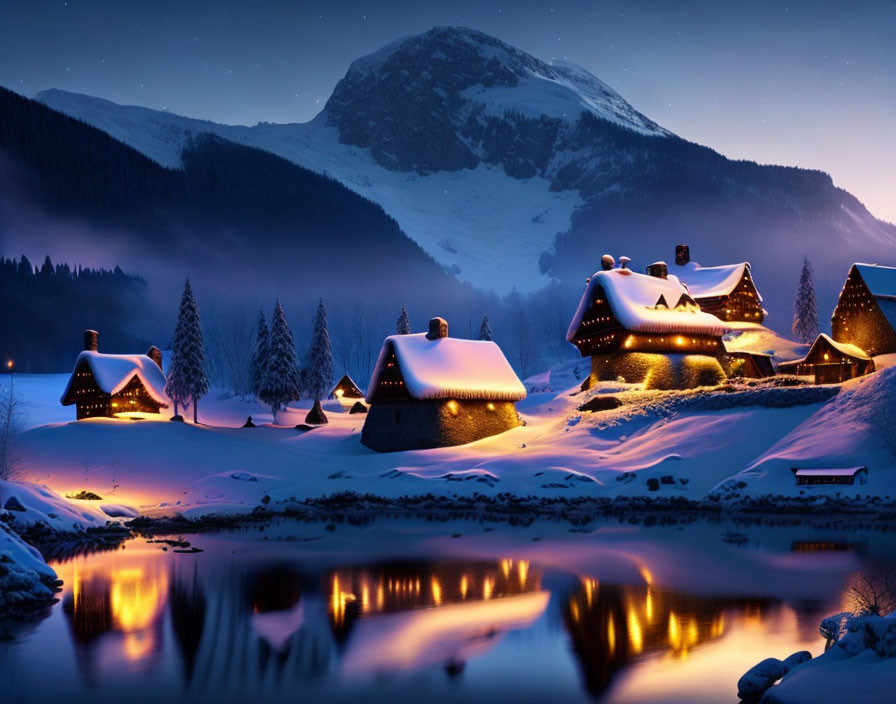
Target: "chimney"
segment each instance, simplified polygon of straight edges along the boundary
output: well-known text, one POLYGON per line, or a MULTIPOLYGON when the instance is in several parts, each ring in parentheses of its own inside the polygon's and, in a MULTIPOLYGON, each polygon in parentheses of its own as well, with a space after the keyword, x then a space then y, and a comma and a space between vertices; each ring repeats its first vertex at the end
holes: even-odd
POLYGON ((614 258, 608 254, 604 254, 601 258, 601 262, 602 270, 606 270, 605 271, 613 269, 615 262, 614 258))
POLYGON ((684 266, 690 262, 690 257, 689 246, 684 244, 677 244, 675 250, 675 263, 679 266, 684 266))
POLYGON ((84 330, 84 342, 83 349, 86 351, 98 351, 98 332, 92 329, 84 330))
POLYGON ((648 265, 646 268, 646 273, 650 276, 658 278, 666 279, 668 275, 668 268, 666 262, 662 261, 658 261, 648 265))
POLYGON ((434 340, 448 337, 448 323, 444 318, 438 317, 434 317, 429 322, 429 329, 426 337, 430 340, 434 340))
POLYGON ((631 260, 629 257, 625 256, 620 256, 619 260, 620 268, 625 269, 627 269, 629 264, 630 264, 631 260))
POLYGON ((160 350, 155 346, 151 346, 147 352, 146 351, 146 356, 153 360, 161 370, 162 368, 162 354, 160 350))

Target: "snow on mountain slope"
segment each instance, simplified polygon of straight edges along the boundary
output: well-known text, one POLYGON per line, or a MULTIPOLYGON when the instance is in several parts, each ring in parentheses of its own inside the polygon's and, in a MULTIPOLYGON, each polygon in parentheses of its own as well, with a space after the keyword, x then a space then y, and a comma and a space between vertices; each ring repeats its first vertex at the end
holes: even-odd
POLYGON ((481 164, 472 169, 441 171, 426 175, 390 170, 373 161, 367 149, 339 143, 339 130, 316 120, 309 123, 280 125, 261 123, 253 127, 224 125, 135 106, 121 106, 103 99, 53 89, 39 93, 35 98, 52 108, 96 127, 168 168, 180 168, 182 147, 195 135, 210 132, 230 140, 277 154, 303 167, 327 175, 382 206, 423 249, 462 281, 506 293, 515 286, 522 291, 535 290, 549 281, 538 269, 539 255, 550 247, 557 232, 569 229, 572 212, 583 203, 576 191, 551 191, 549 181, 538 176, 521 180, 508 178, 500 167, 481 164))

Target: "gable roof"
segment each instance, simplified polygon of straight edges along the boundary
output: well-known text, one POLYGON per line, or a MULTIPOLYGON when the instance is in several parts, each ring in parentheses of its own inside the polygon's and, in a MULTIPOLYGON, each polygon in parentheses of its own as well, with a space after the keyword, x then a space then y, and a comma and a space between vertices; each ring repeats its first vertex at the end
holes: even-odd
POLYGON ((525 398, 527 392, 501 350, 495 342, 454 338, 428 339, 425 333, 387 336, 381 350, 369 384, 366 400, 371 402, 382 376, 390 349, 394 350, 406 387, 413 399, 456 399, 516 401, 525 398))
POLYGON ((690 262, 684 265, 674 265, 669 268, 686 286, 692 297, 699 298, 704 298, 729 295, 741 280, 750 266, 748 262, 710 267, 704 267, 695 262, 690 262))
POLYGON ((591 278, 568 329, 567 340, 573 342, 586 313, 591 307, 598 286, 602 287, 614 315, 622 327, 633 332, 656 333, 676 333, 722 336, 729 328, 718 317, 701 311, 694 305, 671 308, 657 308, 656 304, 661 296, 667 301, 680 302, 682 295, 688 296, 688 291, 673 274, 665 279, 637 273, 630 269, 617 269, 597 271, 591 278))
POLYGON ((133 377, 137 376, 152 399, 163 405, 167 405, 169 400, 165 392, 166 379, 164 373, 152 359, 145 355, 106 354, 93 351, 82 351, 77 358, 73 371, 62 397, 62 401, 64 405, 74 378, 74 373, 83 361, 89 365, 97 384, 102 391, 111 395, 118 393, 128 384, 133 377))
POLYGON ((853 265, 858 271, 872 295, 876 297, 896 298, 896 267, 890 267, 873 264, 857 263, 853 265))
POLYGON ((823 341, 828 343, 832 347, 843 355, 865 360, 871 360, 871 357, 863 350, 857 346, 849 343, 844 343, 836 341, 826 334, 821 333, 813 344, 806 356, 807 359, 812 353, 816 346, 823 341))
POLYGON ((359 387, 354 381, 349 374, 344 374, 334 386, 330 393, 330 396, 335 395, 337 390, 342 389, 348 389, 351 393, 351 398, 363 398, 364 394, 359 387))

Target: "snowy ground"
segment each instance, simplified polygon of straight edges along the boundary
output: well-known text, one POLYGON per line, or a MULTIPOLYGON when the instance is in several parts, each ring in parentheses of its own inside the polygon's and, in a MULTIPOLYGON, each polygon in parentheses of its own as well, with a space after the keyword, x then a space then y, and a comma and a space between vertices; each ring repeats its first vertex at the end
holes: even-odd
POLYGON ((269 411, 259 404, 213 392, 200 403, 200 425, 168 422, 166 415, 131 419, 96 419, 74 422, 74 407, 63 408, 57 403, 68 375, 16 375, 16 390, 28 401, 28 428, 18 439, 24 456, 20 479, 48 486, 63 496, 89 490, 102 499, 67 502, 94 517, 126 516, 137 511, 154 515, 248 512, 264 502, 320 497, 346 491, 389 497, 433 495, 449 497, 505 494, 549 499, 587 497, 679 497, 696 500, 723 495, 729 503, 756 496, 817 497, 896 497, 896 464, 892 446, 877 420, 889 411, 889 397, 896 397, 896 369, 844 384, 838 395, 835 387, 768 389, 742 388, 732 393, 644 392, 633 386, 607 384, 587 393, 578 392, 578 382, 588 365, 578 361, 526 381, 531 395, 518 405, 525 426, 460 447, 379 455, 359 443, 364 415, 351 415, 333 401, 327 407, 330 424, 303 433, 293 427, 304 420, 308 402, 291 407, 274 426, 269 411), (861 487, 795 487, 791 467, 868 466, 869 482, 861 487), (595 394, 615 394, 625 405, 612 411, 578 412, 577 407, 595 394), (246 429, 240 427, 251 414, 259 427, 246 429))

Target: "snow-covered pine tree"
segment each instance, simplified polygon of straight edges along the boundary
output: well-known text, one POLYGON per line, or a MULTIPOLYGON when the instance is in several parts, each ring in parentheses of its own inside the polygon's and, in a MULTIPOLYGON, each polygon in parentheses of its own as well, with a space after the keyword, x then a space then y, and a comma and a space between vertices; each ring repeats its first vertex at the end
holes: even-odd
POLYGON ((174 403, 175 416, 179 405, 186 405, 189 401, 193 407, 194 423, 198 421, 198 400, 209 391, 209 383, 207 371, 207 361, 199 313, 188 278, 185 284, 172 346, 172 355, 167 378, 166 392, 174 403))
POLYGON ((315 317, 312 339, 307 359, 307 367, 306 390, 318 407, 320 401, 330 390, 334 382, 334 365, 327 323, 326 311, 321 298, 315 317))
POLYGON ((260 395, 267 364, 268 346, 268 340, 269 334, 264 313, 260 307, 257 322, 256 333, 256 337, 250 360, 250 379, 253 392, 256 396, 260 395))
POLYGON ((278 413, 290 402, 298 399, 301 391, 297 358, 293 335, 286 320, 284 312, 278 297, 275 305, 268 338, 267 355, 267 362, 259 396, 262 401, 270 405, 275 422, 278 413))
POLYGON ((792 332, 799 341, 809 345, 818 335, 818 312, 811 265, 806 257, 804 257, 797 294, 795 299, 792 332))
POLYGON ((480 329, 478 340, 492 341, 493 339, 492 331, 490 325, 487 315, 486 314, 483 318, 480 329))
POLYGON ((402 307, 400 315, 397 321, 396 328, 397 334, 402 335, 411 334, 411 328, 408 315, 406 309, 402 307))

